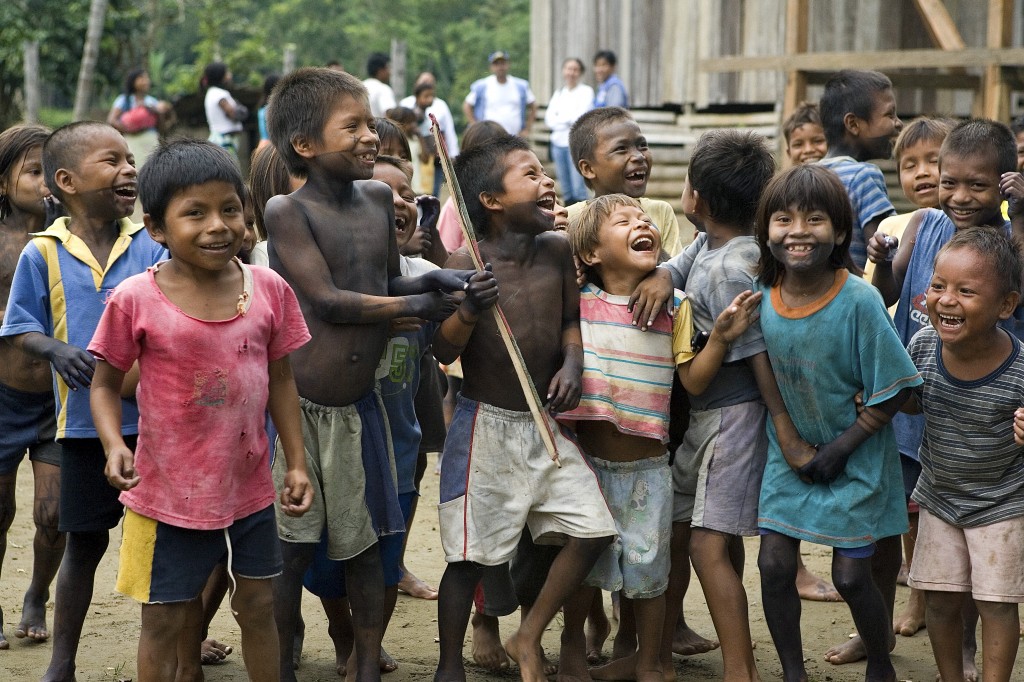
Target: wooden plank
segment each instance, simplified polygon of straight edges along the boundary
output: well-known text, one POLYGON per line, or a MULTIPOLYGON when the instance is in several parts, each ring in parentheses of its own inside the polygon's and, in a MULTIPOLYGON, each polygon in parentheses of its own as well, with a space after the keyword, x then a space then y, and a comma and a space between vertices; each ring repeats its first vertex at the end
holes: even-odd
POLYGON ((946 50, 957 50, 965 48, 965 43, 942 0, 914 0, 914 4, 933 42, 940 48, 946 50))
MULTIPOLYGON (((793 56, 806 53, 808 48, 809 6, 809 0, 787 0, 786 11, 785 46, 785 53, 789 56, 793 56)), ((782 114, 783 121, 807 98, 807 78, 805 73, 797 69, 787 71, 783 97, 782 114)))
MULTIPOLYGON (((931 49, 909 50, 891 50, 867 52, 818 52, 799 55, 759 56, 754 57, 738 56, 712 58, 699 60, 699 69, 706 73, 745 71, 789 71, 798 70, 811 72, 836 71, 855 65, 859 68, 886 71, 915 68, 986 67, 990 65, 1024 67, 1024 48, 968 48, 963 50, 941 50, 931 49)), ((999 4, 1005 0, 989 0, 999 4)))
MULTIPOLYGON (((1003 78, 1003 71, 998 64, 991 63, 985 67, 982 110, 984 116, 996 120, 1005 121, 1009 116, 1009 88, 1003 78)), ((996 49, 1003 48, 1011 43, 1012 37, 1014 0, 989 0, 988 5, 987 38, 987 47, 996 49)))
MULTIPOLYGON (((966 90, 977 91, 981 83, 981 76, 963 73, 936 73, 902 72, 887 71, 886 74, 890 79, 896 89, 905 88, 914 88, 944 90, 966 90)), ((830 71, 806 72, 808 84, 815 85, 822 85, 827 82, 834 72, 830 71)))

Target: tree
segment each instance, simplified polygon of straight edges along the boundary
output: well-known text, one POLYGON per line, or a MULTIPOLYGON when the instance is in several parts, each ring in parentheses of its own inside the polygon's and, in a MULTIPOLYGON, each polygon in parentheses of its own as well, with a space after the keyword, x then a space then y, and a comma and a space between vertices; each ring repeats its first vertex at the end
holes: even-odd
POLYGON ((76 121, 86 118, 93 89, 93 83, 103 30, 104 21, 108 4, 107 0, 91 0, 87 32, 79 74, 73 116, 76 121))

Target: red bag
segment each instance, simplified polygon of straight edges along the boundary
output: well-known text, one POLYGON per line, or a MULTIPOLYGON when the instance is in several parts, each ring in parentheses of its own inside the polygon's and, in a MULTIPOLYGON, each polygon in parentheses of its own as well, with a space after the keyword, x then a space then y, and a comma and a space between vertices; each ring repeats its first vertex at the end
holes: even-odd
POLYGON ((137 133, 156 128, 159 121, 158 115, 153 111, 145 106, 140 104, 130 109, 122 114, 119 119, 121 125, 127 133, 137 133))

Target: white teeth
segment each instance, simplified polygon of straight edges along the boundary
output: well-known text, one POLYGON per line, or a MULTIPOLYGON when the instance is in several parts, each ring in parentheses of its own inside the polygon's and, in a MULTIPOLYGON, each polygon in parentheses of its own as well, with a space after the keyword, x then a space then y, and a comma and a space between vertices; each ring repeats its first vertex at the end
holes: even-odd
POLYGON ((635 251, 649 251, 653 250, 654 244, 653 240, 647 237, 639 237, 631 243, 630 248, 635 251))
POLYGON ((791 252, 805 253, 811 251, 812 247, 809 245, 792 245, 786 248, 791 252))

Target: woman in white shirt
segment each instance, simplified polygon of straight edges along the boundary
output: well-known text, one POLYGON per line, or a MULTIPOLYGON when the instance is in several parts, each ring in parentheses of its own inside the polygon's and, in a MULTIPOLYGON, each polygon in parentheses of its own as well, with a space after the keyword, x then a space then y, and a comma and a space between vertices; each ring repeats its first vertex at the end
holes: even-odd
POLYGON ((583 178, 572 161, 569 148, 569 131, 577 119, 593 107, 594 91, 590 86, 580 83, 585 67, 579 58, 567 58, 562 66, 562 74, 564 86, 554 93, 548 105, 545 115, 545 123, 551 130, 550 142, 551 154, 556 166, 557 179, 563 193, 563 203, 567 206, 587 199, 587 189, 583 178))
POLYGON ((210 132, 208 140, 223 147, 237 156, 237 133, 243 129, 242 123, 248 115, 248 110, 242 105, 236 102, 226 88, 232 85, 232 74, 223 62, 212 62, 205 67, 200 86, 205 90, 204 102, 205 112, 210 132))

